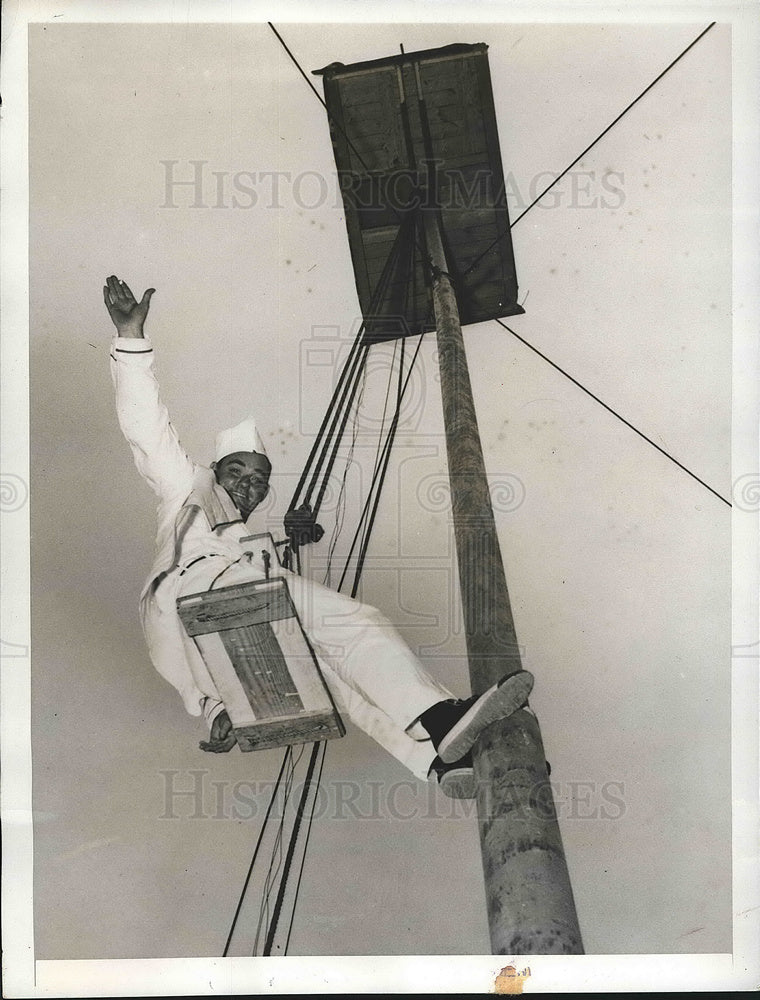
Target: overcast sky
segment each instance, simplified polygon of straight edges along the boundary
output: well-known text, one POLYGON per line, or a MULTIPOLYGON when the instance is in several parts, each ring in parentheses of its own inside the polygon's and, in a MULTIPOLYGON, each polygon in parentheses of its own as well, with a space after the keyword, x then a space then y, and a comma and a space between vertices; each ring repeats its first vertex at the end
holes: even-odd
MULTIPOLYGON (((156 287, 148 324, 165 401, 187 450, 208 462, 215 432, 253 410, 274 467, 274 489, 260 525, 276 532, 359 312, 325 113, 266 25, 69 25, 50 22, 30 28, 30 325, 33 498, 33 720, 37 958, 130 958, 219 955, 258 830, 256 819, 214 818, 213 783, 272 779, 280 753, 204 755, 196 748, 204 730, 150 666, 137 620, 137 598, 152 557, 154 505, 117 427, 107 366, 111 326, 100 293, 105 275, 116 273, 136 291, 156 287), (177 800, 178 819, 163 819, 168 770, 180 788, 192 787, 191 769, 204 769, 205 818, 189 819, 187 803, 177 800), (174 185, 202 174, 203 193, 174 185), (237 183, 257 197, 233 201, 237 183), (272 198, 272 172, 281 172, 278 198, 272 198)), ((493 322, 464 331, 488 472, 519 498, 497 503, 496 516, 524 661, 537 677, 532 703, 540 718, 586 950, 591 953, 725 952, 731 948, 730 623, 730 509, 493 322)), ((723 496, 731 497, 731 34, 717 25, 512 232, 524 312, 509 324, 723 496)), ((486 954, 489 950, 476 822, 463 807, 430 797, 424 785, 397 792, 403 819, 387 800, 408 772, 351 727, 346 738, 328 745, 324 781, 334 799, 343 781, 378 782, 386 803, 378 819, 342 818, 334 808, 315 821, 290 954, 486 954)), ((666 25, 282 25, 280 31, 306 70, 456 42, 487 42, 510 211, 516 216, 552 173, 563 168, 705 27, 706 21, 666 25)), ((446 464, 433 340, 424 343, 368 559, 363 597, 391 615, 433 672, 462 696, 468 692, 448 517, 436 494, 446 464)), ((391 350, 375 352, 350 483, 350 511, 372 469, 375 407, 391 350)), ((313 551, 311 571, 318 575, 325 553, 313 551)))

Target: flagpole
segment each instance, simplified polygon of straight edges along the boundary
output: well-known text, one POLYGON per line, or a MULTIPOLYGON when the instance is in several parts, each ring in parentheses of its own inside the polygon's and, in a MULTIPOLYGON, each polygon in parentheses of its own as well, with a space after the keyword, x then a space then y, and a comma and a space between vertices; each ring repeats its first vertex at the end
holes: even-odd
MULTIPOLYGON (((583 947, 539 726, 535 715, 527 707, 485 729, 472 750, 477 784, 477 809, 492 950, 494 954, 583 954, 583 947)), ((491 502, 455 293, 448 270, 437 211, 425 208, 422 213, 426 247, 431 265, 441 387, 453 520, 472 693, 482 693, 505 674, 521 669, 521 660, 491 502)))

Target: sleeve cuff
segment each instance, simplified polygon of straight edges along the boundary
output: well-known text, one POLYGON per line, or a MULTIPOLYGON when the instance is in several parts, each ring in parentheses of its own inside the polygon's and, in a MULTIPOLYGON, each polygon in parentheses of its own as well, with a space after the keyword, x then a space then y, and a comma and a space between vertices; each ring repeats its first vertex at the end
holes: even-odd
POLYGON ((203 700, 201 704, 203 715, 210 730, 212 724, 215 718, 224 710, 224 706, 223 702, 214 699, 207 696, 203 700))
POLYGON ((120 353, 127 353, 144 354, 153 352, 153 346, 150 338, 132 338, 115 336, 113 340, 113 350, 120 353))

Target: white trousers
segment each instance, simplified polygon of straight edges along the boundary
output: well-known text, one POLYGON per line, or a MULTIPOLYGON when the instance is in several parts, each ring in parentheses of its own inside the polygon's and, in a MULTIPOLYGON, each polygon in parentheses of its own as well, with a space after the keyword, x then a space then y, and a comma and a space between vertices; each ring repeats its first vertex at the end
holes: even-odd
MULTIPOLYGON (((393 625, 378 610, 277 566, 270 575, 284 577, 304 629, 315 651, 327 685, 339 709, 423 781, 436 754, 426 732, 416 721, 430 706, 454 696, 430 675, 405 643, 393 625)), ((194 563, 179 577, 176 597, 206 590, 217 576, 216 589, 265 578, 264 565, 255 559, 233 563, 225 556, 212 556, 194 563)), ((186 656, 199 689, 214 696, 215 686, 193 641, 182 629, 186 656)))

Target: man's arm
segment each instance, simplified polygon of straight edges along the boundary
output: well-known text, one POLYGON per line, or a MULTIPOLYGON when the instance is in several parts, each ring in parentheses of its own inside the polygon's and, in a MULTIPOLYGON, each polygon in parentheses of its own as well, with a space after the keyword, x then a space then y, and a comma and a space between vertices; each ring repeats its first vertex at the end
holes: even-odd
POLYGON ((144 326, 154 288, 148 289, 138 304, 127 284, 110 275, 103 290, 105 304, 117 330, 111 353, 111 372, 116 394, 116 408, 120 426, 131 447, 138 471, 160 497, 169 498, 187 494, 192 487, 194 465, 183 449, 169 419, 168 412, 160 399, 158 384, 154 373, 152 343, 144 336, 144 326))

